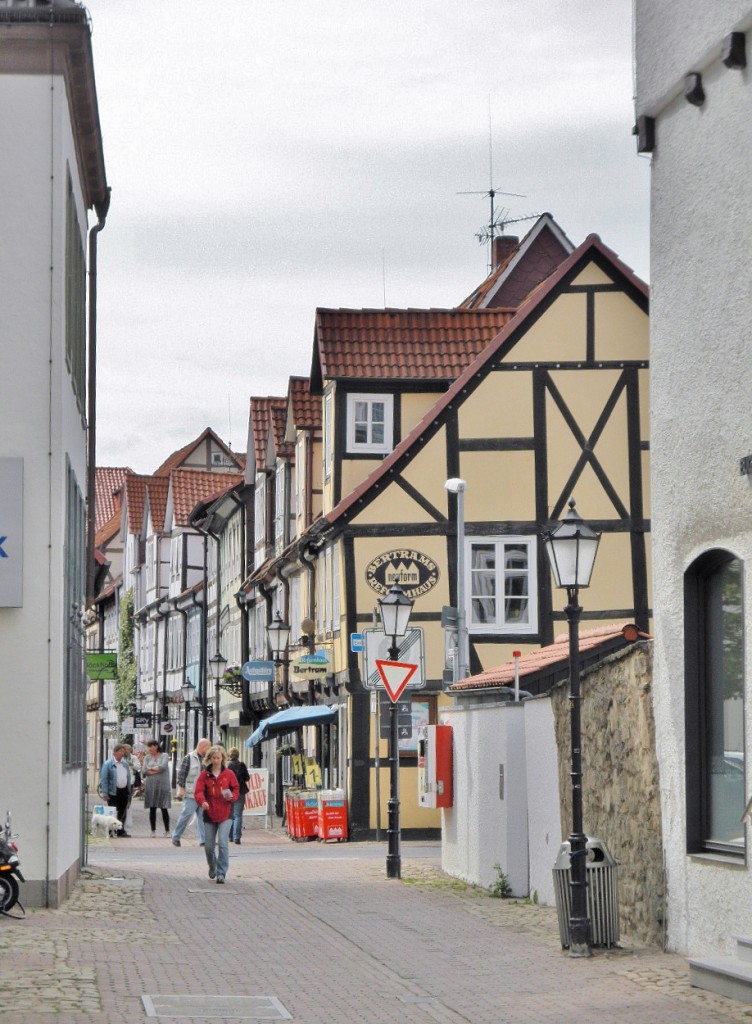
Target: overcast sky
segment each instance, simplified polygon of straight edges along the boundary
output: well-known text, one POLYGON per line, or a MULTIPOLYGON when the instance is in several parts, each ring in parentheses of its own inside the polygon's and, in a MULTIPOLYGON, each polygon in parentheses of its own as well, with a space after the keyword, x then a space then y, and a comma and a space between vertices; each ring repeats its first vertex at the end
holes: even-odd
MULTIPOLYGON (((98 398, 98 462, 151 473, 168 454, 211 426, 237 450, 245 450, 250 395, 286 394, 288 377, 310 371, 315 307, 456 306, 487 274, 487 253, 474 236, 489 219, 489 199, 460 192, 494 188, 524 195, 496 198, 511 219, 549 211, 576 245, 594 231, 647 281, 649 161, 636 155, 632 126, 631 0, 219 0, 88 0, 106 167, 113 198, 106 227, 99 239, 98 398)), ((507 229, 521 236, 535 222, 529 219, 507 229)))

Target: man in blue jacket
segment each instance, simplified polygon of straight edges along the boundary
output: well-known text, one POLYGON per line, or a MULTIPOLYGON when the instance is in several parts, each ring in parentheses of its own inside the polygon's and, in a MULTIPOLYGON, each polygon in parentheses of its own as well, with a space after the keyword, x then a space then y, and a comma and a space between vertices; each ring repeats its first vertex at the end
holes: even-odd
POLYGON ((100 786, 102 795, 106 798, 109 806, 115 807, 117 819, 120 823, 120 829, 116 835, 122 837, 130 837, 124 828, 124 824, 130 799, 132 784, 133 780, 130 766, 125 757, 127 747, 123 744, 118 744, 114 747, 112 756, 104 762, 101 769, 100 786))

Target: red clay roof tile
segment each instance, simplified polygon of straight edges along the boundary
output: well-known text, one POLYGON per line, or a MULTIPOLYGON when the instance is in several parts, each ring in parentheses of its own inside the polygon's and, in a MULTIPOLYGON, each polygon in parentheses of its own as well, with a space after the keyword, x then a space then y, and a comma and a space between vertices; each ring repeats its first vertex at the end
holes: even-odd
POLYGON ((243 483, 243 476, 239 474, 215 473, 208 471, 180 469, 174 469, 170 476, 170 484, 174 519, 176 525, 184 527, 189 526, 189 516, 199 502, 207 503, 219 497, 234 486, 243 483))
MULTIPOLYGON (((569 634, 565 633, 556 637, 553 644, 522 654, 518 660, 518 675, 521 688, 525 689, 524 678, 560 663, 564 664, 568 662, 569 654, 569 634)), ((634 625, 623 624, 607 625, 589 630, 584 630, 579 633, 579 653, 584 654, 608 643, 621 636, 630 641, 641 639, 649 639, 649 635, 641 632, 634 625), (627 630, 632 630, 633 634, 627 634, 627 630)), ((452 692, 513 686, 515 679, 515 662, 513 661, 488 669, 452 684, 447 689, 452 692)))
POLYGON ((308 377, 300 377, 294 376, 289 379, 288 400, 291 406, 291 414, 293 423, 296 429, 320 429, 322 425, 321 397, 310 393, 310 381, 308 377))
POLYGON ((514 309, 412 309, 360 310, 319 308, 316 313, 312 382, 315 389, 322 380, 336 378, 372 378, 396 380, 454 380, 501 330, 514 314, 514 309))
POLYGON ((134 472, 128 467, 97 467, 95 475, 95 531, 99 531, 112 517, 120 509, 121 491, 126 476, 134 472))

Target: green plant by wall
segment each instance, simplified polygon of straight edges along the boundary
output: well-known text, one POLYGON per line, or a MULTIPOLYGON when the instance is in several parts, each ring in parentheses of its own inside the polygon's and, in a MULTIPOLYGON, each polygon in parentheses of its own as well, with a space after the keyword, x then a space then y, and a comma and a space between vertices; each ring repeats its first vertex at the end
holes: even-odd
POLYGON ((497 876, 495 882, 489 887, 489 895, 495 898, 506 899, 512 897, 512 888, 506 875, 502 870, 500 864, 496 863, 494 867, 497 876))
POLYGON ((129 703, 135 699, 136 693, 136 666, 134 650, 134 605, 133 592, 130 588, 121 596, 120 612, 117 675, 115 681, 115 706, 119 723, 127 716, 129 703))

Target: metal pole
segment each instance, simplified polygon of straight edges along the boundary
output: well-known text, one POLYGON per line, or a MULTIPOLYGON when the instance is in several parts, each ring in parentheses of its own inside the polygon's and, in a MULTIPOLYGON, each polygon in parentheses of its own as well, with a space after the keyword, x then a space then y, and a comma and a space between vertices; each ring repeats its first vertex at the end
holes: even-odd
POLYGON ((469 649, 465 602, 465 531, 464 508, 464 496, 465 486, 457 490, 457 596, 458 660, 457 675, 460 680, 466 678, 469 674, 469 649))
POLYGON ((587 906, 586 837, 583 831, 582 768, 581 753, 581 713, 579 647, 579 623, 582 609, 578 602, 578 591, 576 587, 567 588, 568 603, 565 610, 569 628, 569 659, 570 693, 569 697, 571 742, 572 828, 570 847, 571 910, 569 955, 573 957, 587 957, 591 955, 587 906))
MULTIPOLYGON (((392 701, 390 709, 390 737, 389 752, 390 774, 390 797, 388 803, 388 825, 387 829, 388 849, 386 860, 386 872, 387 878, 401 879, 400 827, 399 788, 398 706, 397 702, 392 701)), ((399 655, 399 651, 396 640, 393 636, 389 656, 390 660, 396 661, 399 655)))

